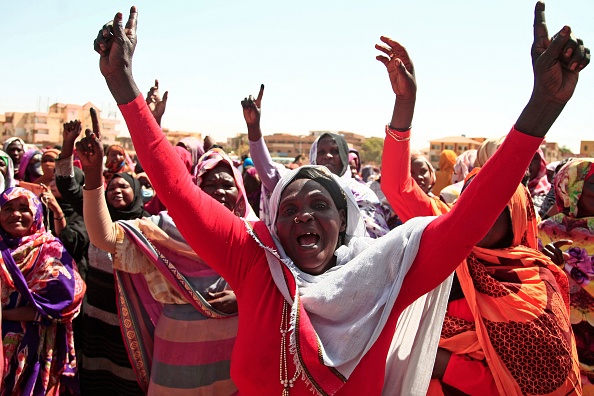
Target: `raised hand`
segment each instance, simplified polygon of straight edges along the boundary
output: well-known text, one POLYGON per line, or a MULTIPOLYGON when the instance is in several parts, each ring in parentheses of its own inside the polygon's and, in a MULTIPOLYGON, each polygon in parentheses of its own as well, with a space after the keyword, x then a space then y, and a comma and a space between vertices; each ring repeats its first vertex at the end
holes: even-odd
POLYGON ((243 114, 249 131, 249 128, 260 128, 261 105, 264 89, 264 84, 261 84, 260 90, 258 95, 255 100, 251 95, 243 99, 241 103, 243 110, 243 114))
POLYGON ((531 50, 534 78, 534 85, 531 97, 527 105, 518 119, 515 126, 517 130, 536 137, 544 137, 567 103, 572 96, 578 82, 579 72, 587 66, 590 60, 590 50, 584 46, 582 41, 572 36, 570 26, 564 26, 559 33, 550 40, 544 14, 545 7, 543 2, 536 2, 534 14, 534 39, 531 50))
POLYGON ((80 140, 76 145, 77 151, 86 174, 86 168, 94 168, 103 169, 103 147, 101 141, 101 137, 97 114, 94 109, 91 109, 92 129, 94 130, 86 129, 85 133, 85 137, 80 140))
POLYGON ((405 48, 399 43, 385 36, 381 36, 380 39, 385 45, 379 44, 374 45, 376 49, 386 54, 386 56, 380 55, 376 56, 376 59, 384 64, 388 72, 392 88, 398 99, 406 99, 415 97, 417 88, 414 67, 410 58, 405 48))
POLYGON ((132 77, 132 60, 137 40, 136 30, 137 24, 137 7, 131 7, 129 16, 125 26, 123 24, 122 15, 119 11, 112 21, 104 25, 99 31, 97 36, 94 41, 94 50, 100 54, 100 60, 99 64, 101 73, 105 78, 111 92, 118 104, 126 104, 135 99, 140 93, 132 77))
POLYGON ((590 50, 584 46, 583 41, 574 37, 569 26, 564 26, 559 33, 550 40, 545 19, 545 4, 539 1, 535 6, 534 23, 534 39, 531 51, 535 80, 534 94, 541 95, 551 101, 564 104, 571 98, 577 84, 579 72, 587 66, 590 60, 590 50))
POLYGON ((157 79, 155 79, 155 85, 151 88, 147 94, 146 101, 149 108, 155 119, 160 126, 161 124, 161 119, 164 114, 166 109, 166 105, 168 97, 168 91, 165 92, 162 99, 159 92, 159 83, 157 79))
POLYGON ((75 120, 63 124, 62 143, 62 150, 60 154, 60 159, 67 158, 72 156, 74 145, 76 140, 80 135, 82 128, 80 120, 75 120))
POLYGON ((232 290, 224 290, 220 292, 209 292, 207 299, 210 304, 217 310, 221 312, 229 314, 233 314, 238 312, 237 301, 235 294, 232 290))

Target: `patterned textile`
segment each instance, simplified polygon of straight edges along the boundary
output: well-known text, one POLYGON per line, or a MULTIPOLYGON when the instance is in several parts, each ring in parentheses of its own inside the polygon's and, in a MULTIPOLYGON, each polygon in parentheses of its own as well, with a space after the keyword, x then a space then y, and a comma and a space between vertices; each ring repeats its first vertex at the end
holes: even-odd
POLYGON ((446 316, 440 346, 457 354, 464 354, 479 360, 486 359, 500 394, 512 395, 529 394, 580 394, 581 388, 579 378, 577 353, 569 322, 569 299, 567 278, 550 260, 536 249, 536 216, 527 190, 521 184, 507 206, 512 220, 513 238, 512 247, 503 249, 488 249, 475 247, 469 257, 456 271, 461 286, 474 318, 474 324, 446 316), (547 380, 543 381, 543 374, 547 380))
POLYGON ((15 186, 14 173, 14 166, 12 160, 8 154, 0 149, 0 157, 4 162, 7 168, 6 172, 6 176, 0 175, 2 178, 0 184, 0 192, 1 192, 8 188, 15 186))
POLYGON ((573 240, 572 244, 561 248, 565 251, 565 262, 564 269, 569 278, 571 303, 570 312, 570 319, 575 334, 584 389, 584 394, 594 394, 594 242, 594 217, 578 217, 578 203, 582 194, 584 183, 594 172, 594 158, 581 158, 572 161, 563 166, 555 178, 554 186, 556 200, 560 213, 544 221, 539 224, 539 234, 540 242, 544 245, 560 240, 573 240))
POLYGON ((22 322, 3 320, 2 325, 4 356, 4 368, 1 394, 32 395, 57 394, 66 389, 68 381, 73 386, 77 366, 72 327, 72 321, 79 311, 85 290, 85 286, 76 269, 76 265, 59 240, 45 231, 42 220, 42 204, 34 194, 22 188, 14 187, 6 190, 0 197, 0 208, 13 199, 25 199, 34 219, 28 235, 16 239, 0 228, 0 248, 2 255, 0 265, 1 293, 2 311, 7 312, 15 308, 32 307, 36 310, 35 320, 22 322))
MULTIPOLYGON (((230 377, 230 366, 231 354, 237 333, 238 319, 236 314, 226 314, 218 311, 207 302, 208 292, 219 292, 229 288, 227 282, 196 255, 186 243, 167 213, 163 212, 149 220, 117 223, 122 233, 118 238, 114 263, 121 325, 128 354, 133 365, 137 379, 143 390, 149 394, 230 395, 238 391, 230 377), (171 239, 179 243, 171 246, 171 239)), ((205 173, 222 163, 228 164, 232 171, 240 195, 234 211, 237 216, 253 221, 258 220, 248 203, 240 173, 232 164, 227 155, 219 149, 212 149, 201 158, 196 171, 196 181, 199 186, 205 173)))

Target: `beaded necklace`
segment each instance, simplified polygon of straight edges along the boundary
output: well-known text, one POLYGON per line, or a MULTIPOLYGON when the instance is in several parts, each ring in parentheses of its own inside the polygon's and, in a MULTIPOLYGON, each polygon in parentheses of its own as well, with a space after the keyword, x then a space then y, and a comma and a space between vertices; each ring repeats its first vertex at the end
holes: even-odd
POLYGON ((288 310, 288 303, 283 300, 283 308, 282 312, 280 329, 281 337, 280 367, 280 382, 283 388, 282 396, 289 396, 289 392, 301 372, 301 368, 297 367, 294 375, 290 380, 288 377, 288 371, 286 347, 286 337, 288 336, 290 325, 290 321, 287 314, 288 310))

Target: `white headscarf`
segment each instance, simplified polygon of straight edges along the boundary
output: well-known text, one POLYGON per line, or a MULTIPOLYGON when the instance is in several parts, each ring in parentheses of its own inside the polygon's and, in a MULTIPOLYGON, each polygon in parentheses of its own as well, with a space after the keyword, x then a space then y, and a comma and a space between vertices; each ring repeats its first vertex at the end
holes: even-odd
MULTIPOLYGON (((267 248, 267 258, 273 279, 287 302, 292 305, 291 328, 294 329, 298 305, 302 304, 318 337, 325 365, 334 368, 347 379, 380 335, 401 290, 402 283, 417 254, 422 234, 426 225, 434 219, 430 217, 413 219, 382 237, 374 239, 365 236, 365 227, 359 215, 356 201, 345 183, 323 166, 306 166, 289 172, 280 180, 271 196, 271 217, 275 222, 282 193, 287 186, 294 181, 299 172, 307 168, 314 168, 335 181, 342 190, 347 199, 347 223, 345 244, 336 249, 337 265, 316 277, 300 270, 286 254, 279 240, 275 225, 270 229, 277 251, 267 248), (279 261, 291 270, 297 285, 297 292, 294 296, 288 289, 279 261)), ((418 300, 405 310, 398 322, 390 355, 386 365, 386 384, 390 384, 388 394, 425 394, 430 380, 451 284, 451 277, 440 286, 418 300)), ((291 344, 295 345, 295 332, 291 332, 291 344)), ((299 359, 294 359, 297 365, 301 365, 299 359)))

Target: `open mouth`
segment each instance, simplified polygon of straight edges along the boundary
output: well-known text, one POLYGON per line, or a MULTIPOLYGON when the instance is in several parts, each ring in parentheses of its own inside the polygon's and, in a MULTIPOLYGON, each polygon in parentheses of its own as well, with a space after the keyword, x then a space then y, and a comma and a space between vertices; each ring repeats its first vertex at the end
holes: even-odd
POLYGON ((306 233, 297 237, 297 241, 301 247, 308 248, 312 248, 316 247, 320 239, 319 235, 318 235, 314 233, 306 233))

